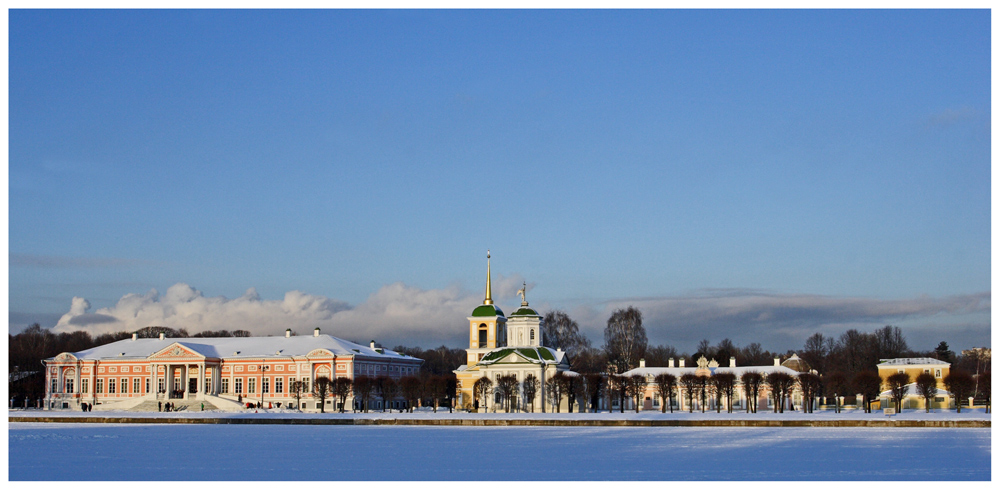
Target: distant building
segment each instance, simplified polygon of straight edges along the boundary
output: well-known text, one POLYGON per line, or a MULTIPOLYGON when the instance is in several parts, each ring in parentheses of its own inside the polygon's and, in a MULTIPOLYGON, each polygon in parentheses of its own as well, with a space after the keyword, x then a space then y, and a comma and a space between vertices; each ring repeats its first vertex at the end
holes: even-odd
MULTIPOLYGON (((544 383, 558 372, 569 372, 569 359, 563 351, 542 346, 542 317, 530 307, 525 298, 525 289, 518 291, 522 296, 521 306, 508 319, 500 308, 492 302, 489 254, 485 297, 482 305, 475 308, 469 318, 469 346, 467 350, 467 363, 458 367, 454 372, 458 380, 458 406, 470 410, 487 408, 492 412, 499 401, 499 394, 491 395, 488 400, 477 400, 474 388, 476 381, 484 377, 493 381, 495 388, 500 376, 513 375, 517 378, 519 386, 515 404, 521 411, 525 407, 544 413, 548 402, 544 383), (533 401, 524 399, 520 386, 529 374, 535 376, 539 381, 540 385, 533 401)), ((563 410, 566 404, 564 399, 563 410)))
POLYGON ((910 381, 914 382, 919 375, 923 373, 932 373, 937 380, 937 387, 942 390, 944 387, 943 379, 949 374, 950 368, 950 363, 931 358, 894 358, 892 359, 881 359, 877 367, 879 376, 882 380, 882 386, 884 390, 888 388, 886 381, 889 376, 898 373, 905 373, 910 376, 910 381))
MULTIPOLYGON (((655 377, 660 374, 672 374, 679 380, 682 375, 689 374, 708 376, 724 372, 731 372, 737 377, 733 403, 734 409, 746 410, 745 394, 740 377, 747 372, 756 372, 765 376, 778 371, 795 377, 799 374, 796 370, 781 364, 779 358, 775 358, 772 366, 737 366, 735 357, 730 358, 729 367, 720 367, 715 359, 707 360, 703 355, 694 367, 684 367, 685 359, 679 359, 679 365, 675 367, 673 358, 668 360, 668 367, 646 367, 644 359, 640 361, 640 367, 625 372, 622 376, 629 377, 636 374, 640 374, 646 377, 646 390, 643 404, 639 410, 661 410, 663 401, 658 395, 655 377)), ((765 382, 760 387, 757 407, 761 410, 773 408, 770 397, 771 392, 765 382)), ((689 410, 686 397, 678 385, 673 403, 673 410, 689 410)), ((792 401, 797 408, 802 402, 802 392, 796 387, 792 395, 792 401)), ((694 410, 701 410, 699 397, 693 396, 694 410)), ((708 399, 708 406, 714 407, 717 397, 713 396, 708 399)), ((626 400, 626 410, 635 408, 630 400, 626 400)))
MULTIPOLYGON (((319 403, 311 392, 317 378, 326 378, 386 375, 393 378, 417 374, 423 360, 376 347, 374 342, 365 346, 319 333, 318 327, 312 336, 291 336, 288 329, 284 337, 168 338, 140 339, 134 337, 75 353, 65 352, 45 360, 46 383, 45 408, 79 409, 81 403, 108 405, 123 409, 158 410, 159 403, 172 402, 178 407, 205 403, 206 408, 240 408, 240 404, 262 402, 264 407, 288 407, 319 411, 319 403), (298 380, 305 384, 299 408, 291 391, 291 383, 298 380)), ((332 394, 326 400, 326 411, 335 408, 332 394)))

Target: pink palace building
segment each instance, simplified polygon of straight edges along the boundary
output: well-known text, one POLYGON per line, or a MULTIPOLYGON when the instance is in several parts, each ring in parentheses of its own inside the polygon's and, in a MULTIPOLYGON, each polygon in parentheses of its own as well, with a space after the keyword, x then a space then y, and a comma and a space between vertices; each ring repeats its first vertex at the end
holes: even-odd
MULTIPOLYGON (((136 336, 76 353, 65 352, 43 361, 46 372, 45 408, 50 409, 80 409, 82 403, 89 403, 97 410, 105 409, 158 410, 161 403, 173 402, 175 406, 198 407, 204 403, 206 409, 237 409, 248 403, 261 402, 263 407, 280 407, 320 410, 319 402, 311 392, 316 379, 364 376, 387 376, 397 379, 418 373, 422 360, 377 347, 374 341, 365 346, 320 333, 318 327, 311 336, 292 336, 290 329, 281 337, 165 338, 140 339, 136 336), (305 383, 298 407, 290 386, 296 379, 305 383)), ((336 409, 332 393, 326 400, 325 411, 336 409)), ((347 410, 354 401, 348 397, 347 410)))

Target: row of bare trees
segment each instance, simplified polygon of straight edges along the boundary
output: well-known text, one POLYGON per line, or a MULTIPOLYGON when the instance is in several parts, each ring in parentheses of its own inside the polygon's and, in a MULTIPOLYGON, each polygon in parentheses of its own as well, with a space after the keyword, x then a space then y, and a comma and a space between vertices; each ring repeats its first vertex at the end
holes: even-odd
MULTIPOLYGON (((338 377, 334 380, 324 377, 316 378, 312 392, 318 401, 321 412, 325 412, 326 398, 335 397, 340 412, 345 412, 347 398, 353 394, 356 405, 355 409, 368 413, 375 398, 380 399, 383 413, 391 407, 392 402, 402 399, 406 410, 411 412, 425 400, 429 400, 436 413, 442 401, 447 401, 449 412, 453 411, 454 399, 458 383, 454 376, 406 376, 397 380, 388 376, 358 376, 352 379, 345 377, 338 377)), ((304 382, 297 381, 292 383, 291 392, 299 405, 304 382)))

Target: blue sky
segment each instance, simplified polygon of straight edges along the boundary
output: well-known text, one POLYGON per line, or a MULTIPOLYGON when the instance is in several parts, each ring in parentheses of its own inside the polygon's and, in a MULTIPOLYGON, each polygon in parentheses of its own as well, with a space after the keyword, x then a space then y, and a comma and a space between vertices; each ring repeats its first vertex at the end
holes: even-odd
POLYGON ((514 287, 528 281, 533 306, 569 310, 597 345, 610 308, 631 302, 646 305, 650 339, 686 349, 702 338, 762 342, 765 348, 798 349, 808 334, 900 324, 916 348, 930 349, 943 339, 962 349, 990 342, 990 15, 982 11, 12 11, 9 16, 9 292, 11 330, 33 322, 98 331, 136 326, 134 318, 193 329, 242 325, 261 334, 322 325, 348 338, 378 336, 387 343, 462 346, 466 314, 481 301, 486 249, 492 249, 501 305, 515 306, 514 287), (693 297, 709 311, 731 311, 733 297, 748 309, 737 315, 694 314, 679 304, 693 297), (790 304, 796 315, 784 323, 768 320, 790 304), (272 313, 242 314, 237 299, 251 307, 272 313))

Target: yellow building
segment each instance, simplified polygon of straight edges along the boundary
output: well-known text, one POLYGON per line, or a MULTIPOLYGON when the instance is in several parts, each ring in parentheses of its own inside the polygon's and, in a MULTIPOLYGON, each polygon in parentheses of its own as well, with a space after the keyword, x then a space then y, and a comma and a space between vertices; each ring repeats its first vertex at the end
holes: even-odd
MULTIPOLYGON (((508 329, 508 319, 500 308, 494 304, 491 292, 490 256, 488 252, 486 292, 483 304, 476 307, 468 318, 469 324, 469 346, 467 350, 467 362, 454 371, 458 380, 458 406, 467 409, 476 409, 475 382, 484 376, 496 382, 500 376, 514 375, 521 384, 529 374, 539 379, 540 385, 533 400, 524 400, 523 393, 518 395, 518 405, 522 409, 527 406, 536 411, 546 411, 546 401, 545 382, 558 372, 569 371, 569 358, 560 350, 542 346, 542 318, 536 311, 530 308, 525 298, 525 287, 518 292, 522 295, 521 306, 511 315, 508 329)), ((495 408, 496 399, 490 397, 478 406, 481 411, 485 407, 495 408)))
POLYGON ((906 373, 910 378, 910 382, 915 382, 917 377, 923 373, 930 373, 934 375, 937 380, 937 387, 942 390, 944 387, 943 379, 949 374, 950 367, 950 363, 931 358, 897 358, 893 359, 881 359, 877 367, 879 376, 882 380, 883 389, 889 388, 886 381, 889 376, 898 373, 906 373))

